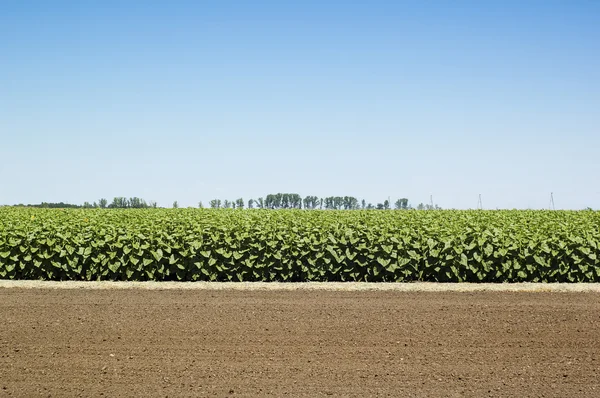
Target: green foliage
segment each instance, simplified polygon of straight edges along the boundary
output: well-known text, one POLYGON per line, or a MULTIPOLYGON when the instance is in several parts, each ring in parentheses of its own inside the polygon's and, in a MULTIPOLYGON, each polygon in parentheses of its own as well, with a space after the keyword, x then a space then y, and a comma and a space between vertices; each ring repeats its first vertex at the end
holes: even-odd
POLYGON ((276 194, 270 194, 265 197, 264 204, 265 208, 272 209, 300 209, 302 206, 302 200, 299 194, 291 193, 278 193, 276 194))
POLYGON ((68 209, 0 208, 0 279, 93 280, 264 281, 342 281, 541 282, 600 282, 600 212, 589 211, 442 211, 428 212, 406 211, 326 211, 272 210, 236 211, 225 209, 134 209, 107 211, 99 209, 68 209))
POLYGON ((399 199, 395 202, 394 207, 397 210, 407 210, 408 208, 408 199, 406 198, 402 198, 400 199, 399 199))

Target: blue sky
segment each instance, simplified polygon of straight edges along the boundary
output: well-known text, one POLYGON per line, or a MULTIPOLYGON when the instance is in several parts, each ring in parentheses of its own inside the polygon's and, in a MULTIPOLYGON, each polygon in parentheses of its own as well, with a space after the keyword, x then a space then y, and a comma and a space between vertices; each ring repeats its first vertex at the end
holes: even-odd
POLYGON ((406 196, 414 205, 432 198, 444 208, 474 208, 481 192, 485 208, 545 208, 553 191, 557 208, 600 207, 600 1, 372 1, 359 3, 335 1, 26 1, 8 0, 0 7, 0 204, 60 201, 79 203, 117 196, 138 196, 168 207, 176 199, 181 206, 196 205, 200 200, 250 198, 278 192, 295 192, 305 196, 353 195, 374 203, 406 196))

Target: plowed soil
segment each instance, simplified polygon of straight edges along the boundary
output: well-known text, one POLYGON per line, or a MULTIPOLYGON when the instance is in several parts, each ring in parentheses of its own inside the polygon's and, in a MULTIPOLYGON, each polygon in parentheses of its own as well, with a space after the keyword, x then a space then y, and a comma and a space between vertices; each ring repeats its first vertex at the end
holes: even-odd
POLYGON ((0 288, 0 396, 36 397, 159 396, 212 396, 227 397, 250 396, 399 396, 497 397, 501 396, 600 397, 600 295, 595 293, 485 292, 466 293, 417 292, 246 291, 221 291, 65 290, 0 288))

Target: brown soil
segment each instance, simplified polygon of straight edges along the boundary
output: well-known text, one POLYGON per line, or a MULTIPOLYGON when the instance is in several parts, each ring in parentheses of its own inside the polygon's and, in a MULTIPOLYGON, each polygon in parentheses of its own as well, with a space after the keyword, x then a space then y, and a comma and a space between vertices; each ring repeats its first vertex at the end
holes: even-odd
POLYGON ((594 293, 414 292, 243 291, 49 290, 49 289, 0 289, 0 397, 9 396, 193 396, 324 396, 497 396, 530 396, 583 397, 600 396, 600 295, 594 293))

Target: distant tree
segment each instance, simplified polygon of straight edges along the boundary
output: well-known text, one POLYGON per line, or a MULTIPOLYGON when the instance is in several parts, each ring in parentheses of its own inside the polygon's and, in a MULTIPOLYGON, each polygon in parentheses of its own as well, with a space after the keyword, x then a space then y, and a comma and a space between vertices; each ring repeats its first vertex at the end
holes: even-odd
POLYGON ((316 196, 306 196, 303 201, 304 207, 306 209, 316 209, 319 205, 319 198, 316 196))
POLYGON ((322 206, 323 201, 316 196, 312 195, 310 199, 310 206, 312 210, 317 209, 322 206))
POLYGON ((358 200, 354 197, 349 196, 345 196, 343 199, 343 205, 344 209, 349 210, 354 210, 359 208, 360 206, 358 200))
POLYGON ((313 196, 310 197, 311 205, 311 209, 316 209, 320 208, 321 204, 321 199, 318 197, 313 195, 313 196))
POLYGON ((383 204, 383 208, 386 210, 390 209, 390 204, 389 200, 385 200, 383 204))
POLYGON ((98 204, 100 208, 106 208, 108 203, 106 199, 105 198, 101 198, 100 200, 99 198, 98 204))
POLYGON ((223 205, 224 208, 231 208, 231 202, 227 201, 229 200, 224 200, 223 205))
POLYGON ((290 196, 290 194, 284 193, 286 194, 281 194, 281 205, 280 203, 281 208, 286 209, 291 207, 290 196))
POLYGON ((157 202, 155 201, 150 201, 149 203, 149 207, 153 208, 157 208, 157 202))
POLYGON ((342 197, 338 196, 334 197, 333 196, 333 201, 334 209, 339 210, 343 208, 344 201, 342 197))
POLYGON ((361 204, 362 209, 365 209, 366 207, 366 203, 365 199, 362 199, 361 204))
POLYGON ((317 209, 320 207, 322 207, 322 200, 316 196, 313 195, 311 198, 311 208, 313 209, 317 209))
POLYGON ((203 208, 204 206, 203 207, 203 202, 201 201, 199 201, 198 206, 198 208, 203 208))
POLYGON ((280 209, 282 206, 283 199, 283 195, 281 193, 277 193, 279 194, 271 195, 271 203, 269 207, 273 209, 280 209))
POLYGON ((409 208, 409 202, 407 198, 404 198, 400 199, 402 203, 402 209, 405 210, 409 208))
POLYGON ((263 209, 265 208, 265 203, 263 198, 261 197, 259 197, 258 200, 258 208, 263 209))
POLYGON ((85 203, 84 201, 83 208, 91 208, 93 207, 90 203, 86 201, 85 203))
POLYGON ((98 208, 98 206, 97 202, 94 202, 93 205, 94 208, 98 208))
POLYGON ((380 203, 377 204, 377 209, 379 210, 383 210, 385 209, 384 204, 380 203))
POLYGON ((210 208, 217 209, 221 207, 221 200, 219 199, 214 199, 210 201, 210 208))
POLYGON ((259 207, 263 208, 262 207, 270 209, 302 209, 302 199, 299 194, 291 193, 279 193, 275 194, 268 194, 265 198, 264 203, 261 207, 261 202, 262 198, 259 198, 259 207))
POLYGON ((401 198, 396 201, 394 205, 395 209, 400 210, 404 210, 408 209, 408 199, 404 198, 401 198))
POLYGON ((254 201, 253 199, 249 199, 248 202, 248 207, 249 209, 253 209, 254 205, 254 201))
POLYGON ((331 210, 339 210, 345 207, 345 199, 344 197, 336 196, 332 196, 324 198, 325 208, 331 210))
POLYGON ((289 204, 291 208, 296 209, 301 209, 302 207, 302 199, 300 195, 295 193, 293 194, 289 194, 289 204))
POLYGON ((375 206, 371 203, 370 202, 367 206, 368 211, 369 210, 371 210, 375 209, 375 206))
POLYGON ((147 208, 148 206, 145 200, 142 199, 137 197, 133 197, 129 199, 128 202, 129 207, 134 208, 147 208))
POLYGON ((244 202, 243 198, 240 198, 235 201, 236 208, 237 207, 239 209, 243 209, 244 207, 244 202))
POLYGON ((265 201, 264 202, 265 208, 271 209, 275 208, 275 197, 273 194, 269 194, 265 197, 265 201))
POLYGON ((423 210, 425 209, 425 205, 423 203, 419 203, 418 207, 417 205, 417 210, 423 210))
POLYGON ((113 201, 110 205, 107 206, 110 208, 126 208, 130 207, 129 205, 129 201, 127 198, 123 197, 115 197, 114 196, 113 201))
POLYGON ((172 206, 175 210, 176 209, 180 206, 178 206, 178 202, 176 201, 174 201, 172 206))

